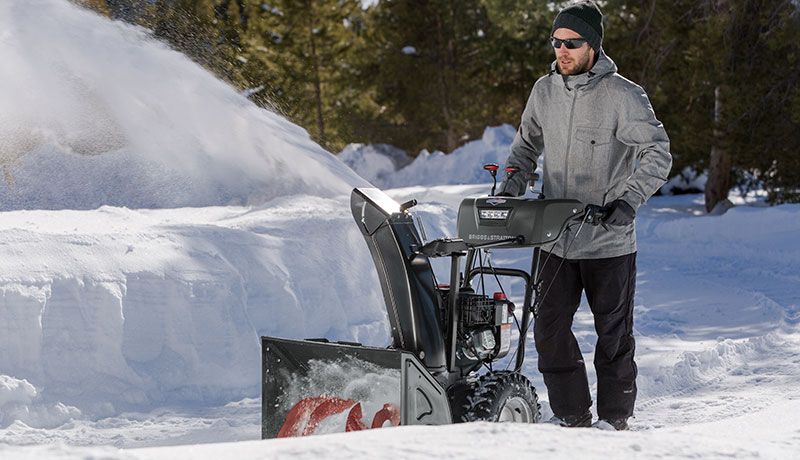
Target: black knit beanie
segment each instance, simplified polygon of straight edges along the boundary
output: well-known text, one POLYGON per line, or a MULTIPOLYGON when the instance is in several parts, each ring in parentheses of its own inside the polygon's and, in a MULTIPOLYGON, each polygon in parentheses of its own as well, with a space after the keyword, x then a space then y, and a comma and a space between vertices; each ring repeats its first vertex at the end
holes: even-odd
POLYGON ((598 7, 594 2, 586 1, 566 7, 560 11, 555 20, 552 27, 551 34, 559 28, 566 28, 574 31, 579 34, 588 41, 589 45, 597 52, 600 48, 602 44, 603 33, 602 14, 598 7))

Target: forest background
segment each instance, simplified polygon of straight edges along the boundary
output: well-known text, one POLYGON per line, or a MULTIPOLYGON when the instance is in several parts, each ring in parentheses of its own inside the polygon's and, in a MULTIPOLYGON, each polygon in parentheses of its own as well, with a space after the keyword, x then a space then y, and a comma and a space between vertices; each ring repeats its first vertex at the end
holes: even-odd
MULTIPOLYGON (((274 110, 307 129, 314 140, 334 153, 350 143, 386 143, 401 148, 413 156, 423 149, 448 152, 481 135, 485 127, 508 123, 516 127, 534 81, 549 71, 554 55, 548 41, 555 13, 569 2, 523 0, 71 0, 98 13, 141 26, 243 92, 256 104, 274 110)), ((643 87, 669 135, 674 159, 672 176, 687 171, 709 173, 704 192, 707 211, 726 199, 730 187, 764 188, 769 203, 800 202, 800 0, 607 0, 598 2, 604 14, 604 50, 617 63, 620 73, 643 87)))

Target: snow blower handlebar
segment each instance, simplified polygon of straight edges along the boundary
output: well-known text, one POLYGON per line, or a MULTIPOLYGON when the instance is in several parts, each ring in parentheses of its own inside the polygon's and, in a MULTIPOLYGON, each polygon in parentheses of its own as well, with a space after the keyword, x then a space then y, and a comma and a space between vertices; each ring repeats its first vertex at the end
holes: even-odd
POLYGON ((606 216, 606 210, 600 205, 589 204, 585 206, 585 213, 584 220, 585 222, 595 226, 600 225, 604 225, 604 221, 606 216))

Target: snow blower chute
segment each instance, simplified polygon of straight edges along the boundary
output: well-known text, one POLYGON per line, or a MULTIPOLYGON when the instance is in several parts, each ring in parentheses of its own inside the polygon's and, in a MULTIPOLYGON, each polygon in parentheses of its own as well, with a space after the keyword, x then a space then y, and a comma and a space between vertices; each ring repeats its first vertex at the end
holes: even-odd
POLYGON ((539 284, 537 276, 541 245, 557 240, 568 226, 597 220, 596 207, 565 199, 535 199, 489 196, 465 198, 460 205, 457 221, 457 239, 437 239, 424 244, 409 210, 417 201, 399 204, 376 188, 355 188, 351 195, 351 211, 374 259, 388 314, 393 343, 387 348, 366 347, 356 343, 331 343, 324 339, 293 340, 262 336, 262 439, 357 430, 393 425, 440 424, 478 420, 538 423, 541 416, 536 391, 520 370, 524 359, 525 339, 534 309, 539 284), (492 369, 492 363, 505 357, 511 349, 515 307, 501 291, 488 296, 473 289, 473 279, 484 276, 522 278, 526 289, 517 327, 519 334, 514 361, 507 370, 492 369), (520 248, 534 248, 530 272, 521 269, 484 266, 482 252, 489 248, 520 248), (449 285, 438 284, 430 260, 439 257, 450 258, 449 285))

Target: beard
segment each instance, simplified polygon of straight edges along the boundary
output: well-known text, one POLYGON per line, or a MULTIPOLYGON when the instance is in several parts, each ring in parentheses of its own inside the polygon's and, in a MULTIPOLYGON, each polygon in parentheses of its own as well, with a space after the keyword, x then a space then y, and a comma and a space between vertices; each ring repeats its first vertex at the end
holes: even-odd
POLYGON ((587 72, 592 66, 590 62, 590 54, 588 50, 585 53, 575 59, 567 59, 566 68, 563 67, 561 62, 563 58, 557 57, 557 65, 559 72, 563 75, 576 75, 587 72))

